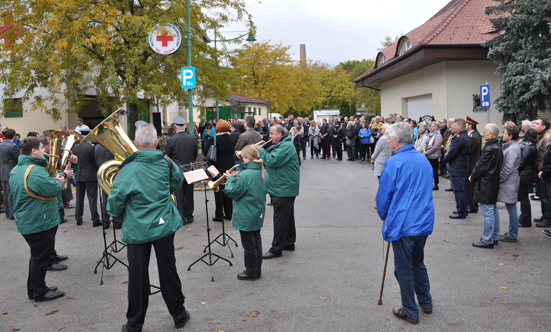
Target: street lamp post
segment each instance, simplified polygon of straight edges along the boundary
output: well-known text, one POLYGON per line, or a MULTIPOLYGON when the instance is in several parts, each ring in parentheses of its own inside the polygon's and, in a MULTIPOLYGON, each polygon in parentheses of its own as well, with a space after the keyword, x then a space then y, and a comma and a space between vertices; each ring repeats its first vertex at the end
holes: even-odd
MULTIPOLYGON (((252 45, 256 40, 254 36, 252 35, 250 31, 248 32, 235 38, 226 40, 224 41, 231 41, 240 39, 246 36, 247 36, 246 42, 247 41, 248 42, 252 45)), ((218 95, 216 95, 216 111, 217 121, 221 120, 220 119, 219 108, 218 95)), ((214 46, 216 50, 217 48, 217 42, 221 42, 223 40, 217 40, 217 33, 215 28, 214 33, 214 46)), ((216 59, 217 64, 218 66, 218 59, 216 59)), ((240 31, 235 31, 238 32, 240 31)))

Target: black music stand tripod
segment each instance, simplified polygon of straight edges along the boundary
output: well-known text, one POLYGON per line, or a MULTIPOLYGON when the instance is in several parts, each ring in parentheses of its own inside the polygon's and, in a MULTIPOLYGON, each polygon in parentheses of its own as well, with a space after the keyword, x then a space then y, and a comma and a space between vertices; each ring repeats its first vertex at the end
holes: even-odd
POLYGON ((201 261, 211 268, 211 281, 214 282, 214 278, 213 274, 212 267, 218 260, 222 260, 228 262, 230 266, 234 266, 229 260, 222 257, 216 254, 212 253, 210 244, 212 243, 210 235, 211 228, 210 227, 208 212, 208 204, 207 187, 207 183, 206 178, 200 181, 203 183, 203 187, 205 199, 206 222, 207 228, 207 238, 209 245, 204 250, 208 249, 208 252, 188 266, 188 271, 190 271, 192 266, 201 261), (204 259, 208 256, 208 261, 204 259), (213 260, 213 256, 216 258, 213 260))
MULTIPOLYGON (((94 274, 97 274, 97 270, 100 265, 102 265, 101 278, 100 285, 103 285, 103 273, 105 269, 110 270, 118 261, 128 269, 128 265, 113 255, 113 253, 117 253, 123 250, 126 246, 126 244, 118 240, 116 236, 116 230, 113 224, 113 240, 108 246, 107 241, 107 234, 106 229, 102 226, 103 239, 104 245, 104 249, 102 257, 95 267, 94 274)), ((104 208, 103 191, 99 189, 100 202, 102 209, 104 208)), ((102 212, 102 221, 104 224, 109 221, 104 220, 104 215, 102 212)))
POLYGON ((215 238, 214 240, 210 241, 208 245, 205 248, 203 252, 207 252, 206 251, 208 247, 210 251, 210 246, 215 243, 217 243, 221 245, 221 246, 225 246, 227 245, 231 255, 231 258, 234 258, 234 255, 231 249, 230 242, 230 240, 234 242, 236 248, 238 245, 236 241, 229 235, 225 232, 225 222, 224 220, 220 223, 222 223, 222 233, 215 238), (221 236, 222 238, 222 242, 218 241, 221 236))

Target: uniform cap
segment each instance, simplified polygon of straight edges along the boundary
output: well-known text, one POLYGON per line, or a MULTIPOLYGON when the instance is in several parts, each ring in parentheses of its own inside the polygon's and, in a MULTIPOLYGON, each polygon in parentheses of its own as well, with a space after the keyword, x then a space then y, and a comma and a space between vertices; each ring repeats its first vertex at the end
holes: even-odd
POLYGON ((179 116, 175 118, 174 117, 173 123, 178 126, 183 126, 187 123, 186 119, 182 118, 184 117, 179 116))
POLYGON ((468 116, 466 118, 466 122, 476 125, 480 124, 479 123, 468 116))

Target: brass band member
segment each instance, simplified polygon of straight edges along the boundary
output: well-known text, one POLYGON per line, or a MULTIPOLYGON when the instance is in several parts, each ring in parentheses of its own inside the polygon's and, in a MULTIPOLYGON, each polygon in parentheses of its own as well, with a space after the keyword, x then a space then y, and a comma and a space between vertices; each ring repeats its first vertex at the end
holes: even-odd
POLYGON ((238 274, 238 279, 243 280, 255 280, 261 277, 262 251, 262 244, 260 230, 263 225, 266 206, 266 199, 268 176, 264 170, 263 162, 259 157, 259 153, 252 145, 248 145, 241 152, 243 161, 240 165, 240 171, 238 175, 231 175, 226 172, 227 180, 225 187, 226 195, 234 199, 234 205, 235 211, 233 219, 233 228, 240 230, 241 241, 244 251, 245 272, 238 274))
POLYGON ((168 161, 172 167, 171 172, 161 151, 156 149, 158 144, 157 133, 153 125, 145 124, 136 129, 135 142, 138 151, 132 154, 123 162, 117 175, 107 201, 107 211, 113 218, 122 222, 121 239, 127 243, 128 269, 128 300, 127 323, 122 327, 122 331, 141 331, 147 310, 150 286, 148 268, 152 246, 155 248, 162 296, 174 321, 176 328, 182 328, 190 320, 190 314, 185 308, 181 282, 175 265, 174 244, 174 234, 183 224, 182 219, 170 199, 170 191, 179 191, 184 179, 182 171, 174 162, 168 161))
POLYGON ((45 169, 47 163, 44 157, 44 148, 39 138, 33 137, 26 137, 21 144, 21 155, 16 166, 10 174, 9 180, 14 202, 14 213, 18 230, 23 236, 29 245, 31 252, 27 285, 28 297, 38 302, 52 300, 64 296, 65 292, 57 291, 57 287, 46 287, 45 278, 48 266, 49 257, 54 247, 56 230, 60 222, 60 218, 57 203, 55 197, 61 193, 62 185, 64 178, 59 174, 53 179, 45 169))

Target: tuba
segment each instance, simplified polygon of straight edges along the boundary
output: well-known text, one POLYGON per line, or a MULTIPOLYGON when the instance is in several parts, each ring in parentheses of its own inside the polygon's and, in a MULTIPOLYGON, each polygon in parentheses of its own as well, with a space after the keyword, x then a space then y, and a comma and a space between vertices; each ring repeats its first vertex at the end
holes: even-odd
MULTIPOLYGON (((61 160, 60 166, 59 167, 62 172, 67 169, 71 169, 70 162, 69 164, 69 159, 72 155, 71 151, 75 144, 79 144, 83 139, 82 134, 72 130, 67 131, 68 135, 69 134, 65 140, 65 144, 63 154, 61 160)), ((67 187, 70 180, 66 179, 63 185, 63 189, 64 191, 67 187)))
POLYGON ((68 137, 70 134, 64 131, 54 130, 47 130, 42 132, 49 136, 50 142, 50 153, 45 155, 49 157, 49 161, 46 169, 50 175, 50 176, 55 177, 57 173, 57 168, 60 157, 61 146, 64 139, 68 137))
POLYGON ((120 124, 119 117, 119 110, 113 113, 97 126, 82 140, 102 145, 104 147, 114 155, 115 159, 106 162, 101 165, 97 172, 99 184, 105 193, 109 195, 115 178, 119 171, 119 167, 125 159, 138 150, 123 130, 120 124))

